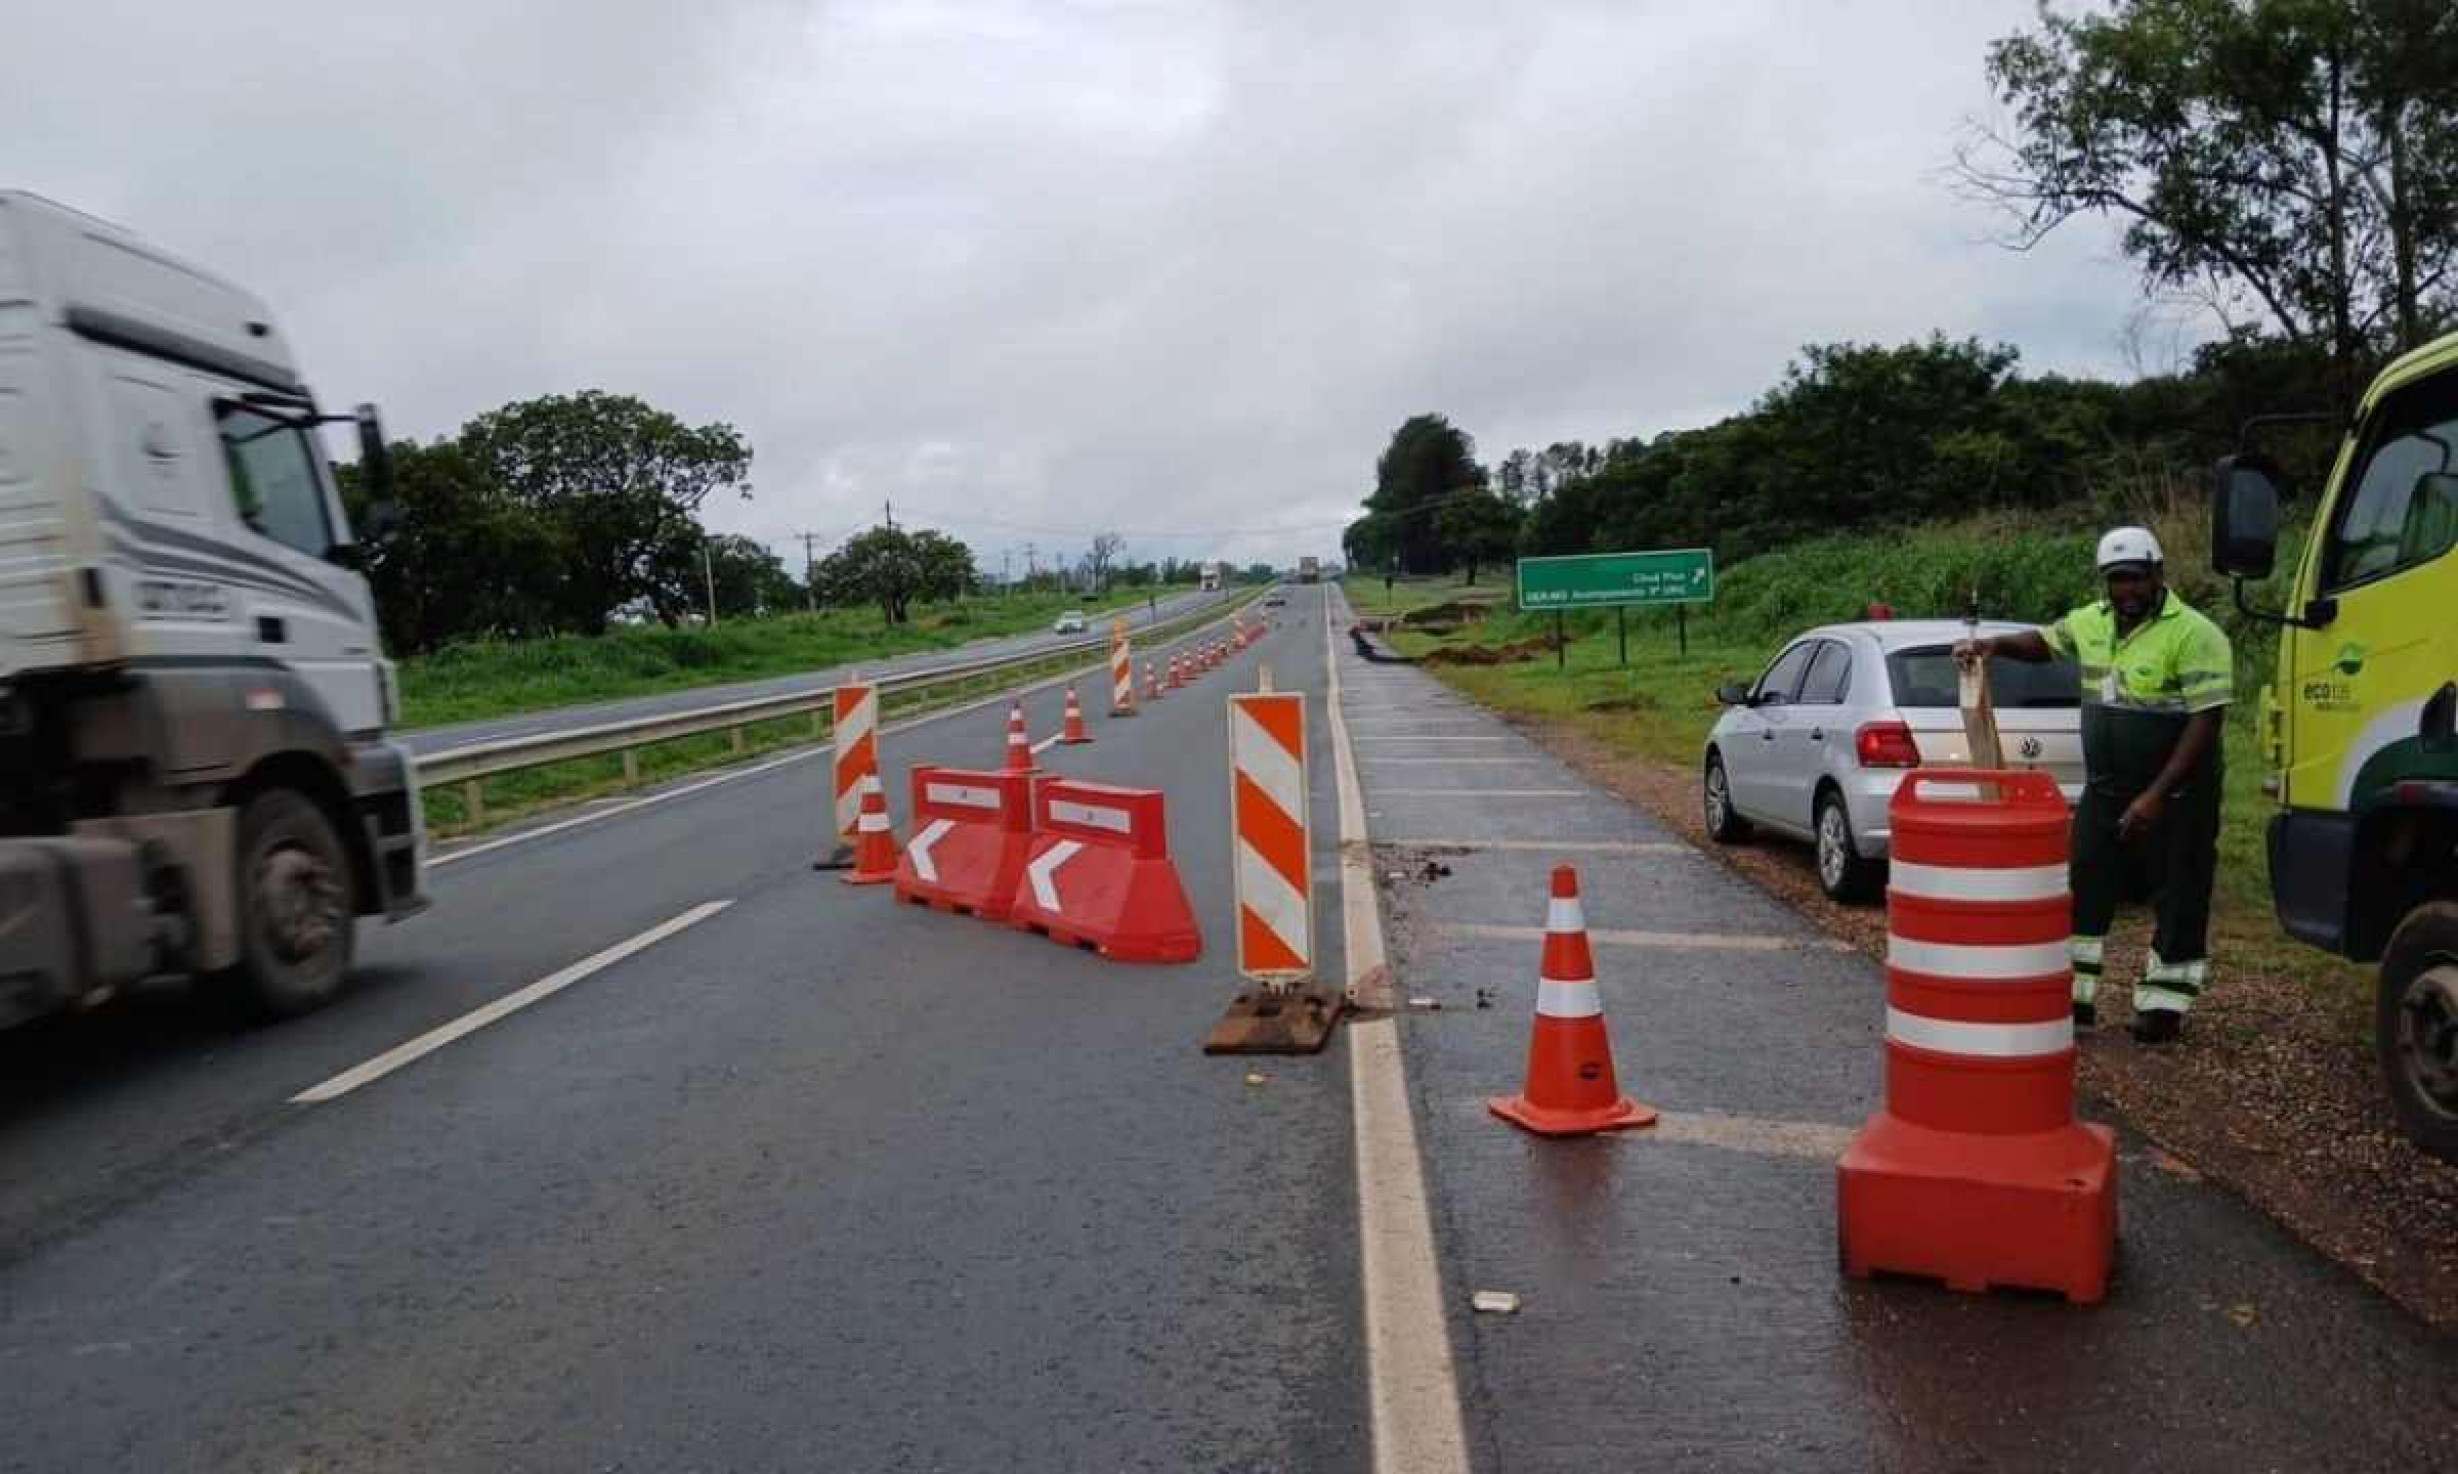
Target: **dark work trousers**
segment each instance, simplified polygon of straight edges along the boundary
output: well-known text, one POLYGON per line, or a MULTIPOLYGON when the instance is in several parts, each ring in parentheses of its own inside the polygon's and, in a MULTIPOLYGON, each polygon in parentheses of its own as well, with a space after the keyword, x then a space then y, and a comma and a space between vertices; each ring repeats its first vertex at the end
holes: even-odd
POLYGON ((2207 984, 2209 919, 2216 868, 2224 771, 2215 751, 2199 773, 2171 792, 2159 823, 2129 842, 2118 838, 2118 820, 2136 795, 2096 781, 2088 785, 2073 815, 2070 871, 2077 1001, 2090 1002, 2099 973, 2101 947, 2120 902, 2151 901, 2156 911, 2151 953, 2135 1005, 2186 1010, 2207 984))

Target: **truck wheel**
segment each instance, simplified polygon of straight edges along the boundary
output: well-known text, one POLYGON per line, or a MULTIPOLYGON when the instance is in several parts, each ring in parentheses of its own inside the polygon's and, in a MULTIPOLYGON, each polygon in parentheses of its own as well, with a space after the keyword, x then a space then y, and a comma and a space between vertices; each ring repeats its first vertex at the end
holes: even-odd
POLYGON ((2458 901, 2426 904, 2408 915, 2392 936, 2380 968, 2376 1021, 2377 1046, 2393 1109, 2406 1133, 2419 1147, 2446 1161, 2458 1162, 2458 901))
POLYGON ((250 1011, 265 1017, 289 1017, 320 1007, 338 992, 350 969, 354 938, 352 877, 342 844, 322 808, 295 790, 276 788, 257 793, 247 801, 240 814, 236 893, 241 960, 224 978, 230 992, 250 1011))

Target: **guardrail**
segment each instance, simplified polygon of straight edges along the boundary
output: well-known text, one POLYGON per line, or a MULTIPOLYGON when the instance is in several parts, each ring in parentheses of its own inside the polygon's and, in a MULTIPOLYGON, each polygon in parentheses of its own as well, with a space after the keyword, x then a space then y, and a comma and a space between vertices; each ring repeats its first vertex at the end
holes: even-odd
MULTIPOLYGON (((639 782, 638 755, 643 748, 715 732, 729 733, 735 754, 747 752, 749 727, 808 714, 814 742, 828 736, 833 686, 547 733, 487 741, 416 756, 415 766, 422 788, 461 784, 465 823, 473 827, 484 823, 483 783, 490 777, 614 754, 621 755, 626 785, 639 782)), ((1105 633, 1061 644, 882 677, 875 682, 884 700, 1087 656, 1106 657, 1110 637, 1105 633)), ((1226 620, 1268 591, 1258 587, 1195 611, 1132 631, 1135 638, 1167 641, 1226 620)))

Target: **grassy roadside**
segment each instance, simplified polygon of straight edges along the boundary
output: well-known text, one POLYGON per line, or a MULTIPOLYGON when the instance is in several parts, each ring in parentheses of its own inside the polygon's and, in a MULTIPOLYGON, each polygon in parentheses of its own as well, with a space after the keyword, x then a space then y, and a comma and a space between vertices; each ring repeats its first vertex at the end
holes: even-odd
POLYGON ((918 607, 908 625, 888 626, 876 608, 846 609, 724 622, 711 628, 622 628, 597 637, 561 636, 533 640, 467 643, 401 661, 399 667, 405 730, 729 682, 766 678, 921 651, 953 648, 975 640, 1043 630, 1064 610, 1080 608, 1098 617, 1188 591, 1178 587, 1121 592, 1094 601, 1053 593, 971 598, 918 607))

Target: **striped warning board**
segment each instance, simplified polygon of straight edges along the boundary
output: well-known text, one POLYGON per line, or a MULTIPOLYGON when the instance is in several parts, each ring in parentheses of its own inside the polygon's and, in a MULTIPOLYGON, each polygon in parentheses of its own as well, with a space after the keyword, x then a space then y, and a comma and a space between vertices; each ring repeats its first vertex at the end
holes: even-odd
POLYGON ((1295 692, 1233 693, 1228 699, 1231 756, 1238 969, 1246 977, 1270 981, 1304 978, 1313 973, 1313 917, 1307 798, 1309 794, 1304 696, 1295 692))
POLYGON ((1113 619, 1110 653, 1110 669, 1112 689, 1112 717, 1135 715, 1136 702, 1133 653, 1126 620, 1120 617, 1113 619))
POLYGON ((856 833, 863 778, 877 775, 878 688, 874 683, 851 681, 837 685, 833 690, 834 814, 837 835, 850 839, 856 833))

